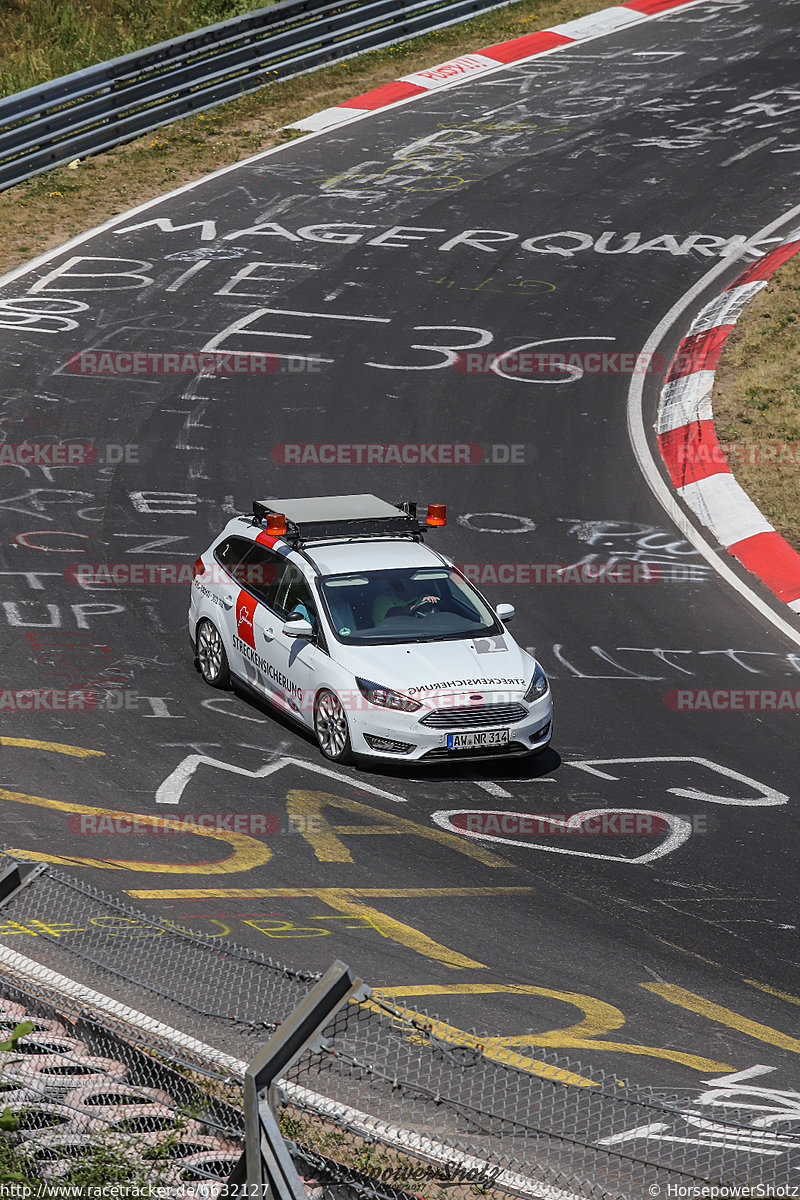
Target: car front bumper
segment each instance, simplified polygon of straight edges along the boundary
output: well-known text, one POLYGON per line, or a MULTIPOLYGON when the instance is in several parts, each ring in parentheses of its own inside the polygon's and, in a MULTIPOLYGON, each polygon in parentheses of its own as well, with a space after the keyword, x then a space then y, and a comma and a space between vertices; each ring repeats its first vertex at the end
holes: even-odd
MULTIPOLYGON (((440 709, 426 707, 413 713, 384 709, 378 706, 362 706, 347 714, 353 752, 360 756, 393 761, 421 762, 462 761, 466 759, 491 759, 514 755, 537 753, 547 746, 552 735, 553 708, 550 690, 533 703, 526 703, 521 696, 512 698, 514 706, 524 710, 524 715, 507 722, 481 720, 481 714, 476 712, 474 722, 464 718, 466 705, 440 709), (506 744, 461 750, 448 750, 448 733, 483 731, 488 729, 509 729, 509 740, 506 744), (423 723, 434 714, 437 724, 433 726, 423 723), (454 715, 451 721, 447 714, 452 711, 454 715)), ((488 709, 494 703, 491 696, 486 696, 488 709)))

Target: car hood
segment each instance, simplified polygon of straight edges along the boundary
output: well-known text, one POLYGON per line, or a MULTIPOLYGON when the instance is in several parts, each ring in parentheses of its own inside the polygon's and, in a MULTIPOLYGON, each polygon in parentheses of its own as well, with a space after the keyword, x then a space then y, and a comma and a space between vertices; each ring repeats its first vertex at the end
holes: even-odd
POLYGON ((335 656, 342 666, 356 676, 394 689, 423 702, 428 697, 460 692, 481 693, 490 701, 493 693, 523 693, 533 676, 534 660, 506 633, 492 637, 434 642, 350 647, 338 644, 335 656))

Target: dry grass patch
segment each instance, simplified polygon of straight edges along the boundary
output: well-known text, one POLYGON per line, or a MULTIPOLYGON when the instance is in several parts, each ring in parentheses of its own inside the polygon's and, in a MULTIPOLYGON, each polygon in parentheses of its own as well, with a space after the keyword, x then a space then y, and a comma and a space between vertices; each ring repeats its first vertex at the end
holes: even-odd
POLYGON ((736 479, 768 519, 796 550, 800 551, 800 323, 800 255, 783 266, 766 289, 759 292, 728 338, 716 377, 712 408, 719 443, 743 445, 743 452, 727 455, 736 479))

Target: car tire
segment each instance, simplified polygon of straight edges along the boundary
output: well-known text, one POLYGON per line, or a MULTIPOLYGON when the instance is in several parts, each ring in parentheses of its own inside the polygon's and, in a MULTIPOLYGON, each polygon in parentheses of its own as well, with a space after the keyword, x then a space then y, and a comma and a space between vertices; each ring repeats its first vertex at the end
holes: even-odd
POLYGON ((198 623, 196 631, 196 660, 198 668, 205 682, 211 686, 224 690, 230 688, 230 673, 227 657, 222 638, 216 627, 210 620, 203 618, 198 623))
POLYGON ((318 745, 322 754, 331 761, 341 764, 351 763, 355 761, 345 711, 338 697, 332 692, 327 690, 320 693, 316 700, 314 712, 314 729, 318 745))

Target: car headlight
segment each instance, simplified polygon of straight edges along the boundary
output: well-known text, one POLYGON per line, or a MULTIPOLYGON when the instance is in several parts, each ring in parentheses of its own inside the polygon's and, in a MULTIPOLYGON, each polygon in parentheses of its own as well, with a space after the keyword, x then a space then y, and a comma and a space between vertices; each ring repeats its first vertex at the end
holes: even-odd
POLYGON ((541 666, 537 662, 532 680, 525 693, 524 698, 526 702, 532 702, 539 699, 546 694, 549 688, 549 684, 546 676, 541 666))
POLYGON ((422 706, 419 702, 389 688, 368 680, 357 678, 356 682, 361 693, 369 703, 381 707, 409 712, 417 711, 422 706))

